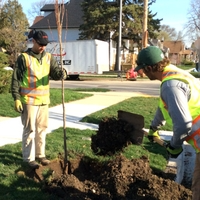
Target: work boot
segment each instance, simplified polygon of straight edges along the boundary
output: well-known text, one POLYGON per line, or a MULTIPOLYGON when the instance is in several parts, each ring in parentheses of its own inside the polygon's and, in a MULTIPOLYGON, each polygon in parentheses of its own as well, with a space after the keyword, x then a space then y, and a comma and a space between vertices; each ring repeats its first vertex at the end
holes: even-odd
POLYGON ((49 164, 50 163, 50 159, 49 161, 46 157, 41 157, 43 158, 36 158, 37 161, 43 165, 44 165, 44 166, 49 164))
POLYGON ((30 161, 32 162, 28 162, 28 165, 33 169, 38 169, 39 168, 39 164, 35 161, 30 161))

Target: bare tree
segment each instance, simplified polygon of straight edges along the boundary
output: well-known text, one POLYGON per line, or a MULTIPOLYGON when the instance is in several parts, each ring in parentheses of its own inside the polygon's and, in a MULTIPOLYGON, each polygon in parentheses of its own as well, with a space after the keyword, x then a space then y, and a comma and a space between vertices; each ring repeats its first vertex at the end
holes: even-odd
MULTIPOLYGON (((36 16, 43 16, 44 13, 40 11, 43 6, 47 4, 55 4, 55 0, 46 0, 40 1, 42 0, 36 0, 35 2, 31 4, 31 9, 28 10, 29 15, 28 13, 29 23, 31 22, 29 21, 33 22, 33 20, 34 20, 36 16)), ((70 0, 64 0, 66 1, 61 0, 56 2, 60 3, 58 4, 63 3, 63 4, 65 3, 69 1, 70 0)))
POLYGON ((200 0, 191 0, 189 9, 188 10, 188 16, 187 23, 186 23, 184 28, 185 28, 187 36, 193 41, 194 41, 200 36, 199 32, 200 34, 200 0))
POLYGON ((176 37, 176 40, 179 41, 185 41, 185 34, 181 31, 179 31, 176 37))
POLYGON ((168 25, 161 25, 160 30, 161 31, 157 33, 158 37, 156 38, 162 41, 181 41, 185 43, 185 36, 182 31, 180 31, 177 33, 175 29, 176 28, 173 28, 168 25))
POLYGON ((44 1, 39 0, 31 4, 31 9, 28 10, 29 15, 28 17, 30 21, 33 21, 34 20, 36 16, 41 16, 44 14, 40 11, 42 7, 46 4, 53 4, 56 2, 53 0, 42 0, 44 1))
MULTIPOLYGON (((55 12, 56 22, 57 26, 58 36, 60 51, 60 57, 61 69, 63 70, 62 53, 62 32, 63 22, 65 14, 65 9, 63 0, 59 5, 58 0, 55 0, 55 12)), ((65 109, 64 92, 64 81, 62 78, 62 97, 63 115, 63 124, 64 142, 64 171, 67 172, 68 172, 68 158, 67 153, 66 130, 66 126, 65 117, 66 119, 65 113, 65 109)))
POLYGON ((158 34, 158 39, 163 40, 169 41, 171 40, 175 40, 176 36, 177 38, 177 33, 175 29, 176 28, 173 28, 168 25, 161 25, 160 30, 160 32, 158 34))

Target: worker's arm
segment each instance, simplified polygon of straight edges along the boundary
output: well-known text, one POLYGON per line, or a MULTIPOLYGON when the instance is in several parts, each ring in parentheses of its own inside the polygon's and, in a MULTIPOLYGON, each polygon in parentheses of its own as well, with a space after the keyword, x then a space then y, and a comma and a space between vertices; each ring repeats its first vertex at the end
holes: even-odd
POLYGON ((154 118, 151 124, 151 127, 153 127, 153 129, 157 130, 161 127, 165 125, 166 121, 165 121, 162 113, 159 107, 158 107, 155 114, 154 118))
POLYGON ((20 55, 17 59, 12 76, 11 87, 11 92, 14 99, 15 100, 20 100, 20 86, 23 76, 23 75, 26 70, 26 66, 24 56, 20 55))
POLYGON ((162 113, 159 107, 158 107, 155 114, 154 118, 151 123, 150 128, 149 126, 148 138, 150 142, 154 142, 155 137, 157 137, 157 139, 161 139, 160 138, 158 130, 164 125, 165 125, 165 122, 167 121, 165 121, 162 113))
POLYGON ((192 124, 192 119, 188 106, 188 102, 190 98, 190 90, 189 85, 181 81, 175 80, 170 80, 163 83, 161 89, 161 96, 162 98, 165 102, 167 106, 168 112, 172 120, 173 126, 173 136, 170 143, 173 148, 180 148, 180 147, 187 136, 191 130, 192 124))
POLYGON ((59 80, 66 79, 67 77, 66 71, 64 69, 62 70, 60 66, 59 66, 57 61, 53 55, 51 55, 50 66, 50 77, 54 80, 59 80))

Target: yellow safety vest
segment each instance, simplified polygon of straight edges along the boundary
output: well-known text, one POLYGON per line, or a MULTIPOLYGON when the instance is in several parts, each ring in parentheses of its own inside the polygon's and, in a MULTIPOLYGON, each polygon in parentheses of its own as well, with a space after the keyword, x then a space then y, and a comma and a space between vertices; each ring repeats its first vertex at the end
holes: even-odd
MULTIPOLYGON (((200 82, 192 76, 192 75, 185 72, 172 65, 169 65, 165 67, 163 74, 162 82, 161 84, 168 80, 174 79, 182 81, 188 84, 191 90, 191 95, 190 99, 188 103, 189 110, 193 120, 192 123, 192 128, 190 136, 187 137, 186 140, 189 143, 195 148, 196 152, 200 152, 200 82)), ((172 121, 170 116, 169 115, 166 104, 160 96, 159 106, 166 121, 168 123, 172 125, 172 121)))
POLYGON ((50 53, 46 53, 44 57, 42 58, 41 63, 34 57, 26 53, 22 53, 25 59, 27 69, 23 76, 20 89, 21 101, 26 104, 35 105, 41 105, 48 104, 50 103, 49 94, 49 79, 50 65, 51 55, 50 53))

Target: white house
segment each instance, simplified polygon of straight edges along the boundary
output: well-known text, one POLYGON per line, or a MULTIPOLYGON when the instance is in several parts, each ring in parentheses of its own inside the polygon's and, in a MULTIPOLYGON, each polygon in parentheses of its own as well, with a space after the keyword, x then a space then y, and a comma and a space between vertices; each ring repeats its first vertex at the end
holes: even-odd
MULTIPOLYGON (((82 18, 83 14, 81 6, 82 1, 84 0, 71 0, 64 4, 65 9, 64 14, 62 32, 62 40, 63 42, 70 41, 78 40, 80 31, 79 30, 80 25, 84 23, 82 18)), ((49 40, 58 41, 58 35, 56 19, 55 14, 55 5, 53 4, 45 4, 41 9, 44 13, 43 17, 40 16, 40 19, 35 21, 32 26, 28 28, 32 30, 30 31, 29 38, 33 37, 31 36, 32 31, 37 30, 41 30, 45 31, 48 35, 49 36, 49 40)))
MULTIPOLYGON (((83 12, 81 6, 81 2, 82 4, 83 0, 69 0, 68 2, 64 4, 65 9, 63 21, 62 34, 62 42, 75 41, 79 39, 79 35, 80 33, 79 29, 80 25, 84 23, 83 18, 83 12)), ((58 33, 56 20, 55 11, 55 4, 45 4, 40 10, 44 12, 44 16, 37 16, 34 21, 33 25, 28 28, 31 30, 28 36, 30 38, 32 38, 32 33, 36 30, 41 30, 45 31, 48 35, 50 41, 58 41, 58 33)), ((116 49, 116 44, 115 42, 111 40, 110 43, 110 51, 109 49, 110 55, 110 69, 113 69, 115 61, 116 49)), ((125 44, 125 46, 128 48, 121 51, 122 57, 122 63, 126 63, 129 59, 130 55, 128 50, 130 45, 128 40, 124 40, 125 44)), ((131 62, 130 65, 132 65, 131 62)))

